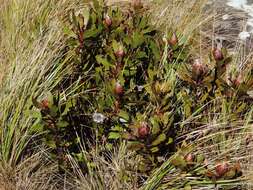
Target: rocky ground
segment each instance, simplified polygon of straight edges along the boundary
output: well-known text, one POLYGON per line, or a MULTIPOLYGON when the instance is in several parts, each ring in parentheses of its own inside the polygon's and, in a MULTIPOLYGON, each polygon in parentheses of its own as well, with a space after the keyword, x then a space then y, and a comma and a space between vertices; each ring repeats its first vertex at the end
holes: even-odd
POLYGON ((209 45, 214 42, 220 43, 224 46, 229 49, 232 54, 236 49, 240 48, 240 46, 243 50, 245 55, 248 55, 253 47, 253 43, 252 34, 248 32, 251 28, 247 23, 250 16, 247 11, 240 8, 230 6, 222 0, 213 0, 208 3, 205 11, 209 14, 213 14, 215 15, 212 22, 210 22, 207 26, 203 27, 203 34, 206 38, 206 40, 209 40, 209 45))
MULTIPOLYGON (((253 4, 253 0, 226 0, 226 4, 224 0, 210 0, 205 9, 208 14, 215 14, 213 21, 209 23, 210 25, 203 28, 203 35, 209 39, 216 39, 222 42, 226 47, 230 49, 234 47, 239 43, 241 44, 245 44, 251 48, 251 34, 246 32, 252 30, 247 23, 250 18, 249 11, 249 4, 253 4), (239 6, 244 2, 246 7, 245 10, 239 6), (227 5, 230 4, 231 6, 227 5)), ((132 0, 106 0, 109 5, 115 4, 122 5, 127 5, 132 0)), ((144 3, 152 2, 152 0, 143 0, 144 3)), ((252 10, 253 12, 253 5, 252 10)))

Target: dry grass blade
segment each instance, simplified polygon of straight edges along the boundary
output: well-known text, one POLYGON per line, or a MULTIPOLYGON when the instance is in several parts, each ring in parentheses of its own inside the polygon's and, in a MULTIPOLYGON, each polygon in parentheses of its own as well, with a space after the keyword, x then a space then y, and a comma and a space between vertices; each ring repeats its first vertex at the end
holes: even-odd
POLYGON ((55 174, 57 170, 57 165, 54 164, 44 160, 45 156, 43 151, 41 152, 40 152, 23 159, 22 160, 15 168, 4 168, 1 164, 0 171, 0 178, 1 190, 22 190, 20 189, 31 190, 38 189, 45 190, 49 190, 47 189, 53 190, 57 189, 57 184, 60 180, 55 174))
POLYGON ((1 101, 0 108, 0 142, 1 140, 0 153, 1 182, 9 190, 12 188, 17 189, 50 189, 52 184, 46 183, 44 175, 48 174, 47 179, 50 179, 51 172, 50 168, 40 168, 41 166, 35 155, 25 160, 23 154, 25 149, 32 138, 29 132, 31 125, 32 127, 33 120, 30 114, 30 109, 32 105, 32 97, 42 96, 46 92, 55 87, 61 80, 69 68, 64 65, 64 61, 59 65, 57 61, 63 46, 61 21, 59 19, 62 13, 72 7, 77 3, 74 1, 47 1, 15 0, 5 1, 1 1, 0 12, 0 21, 1 25, 0 34, 0 43, 1 53, 0 57, 1 65, 4 68, 1 73, 1 88, 0 97, 1 101), (40 173, 33 171, 39 166, 40 173), (30 168, 25 164, 33 163, 30 168))
MULTIPOLYGON (((69 159, 75 172, 73 177, 76 182, 76 189, 81 190, 93 190, 102 189, 106 190, 129 189, 138 189, 138 180, 141 179, 137 171, 138 167, 138 158, 135 157, 133 152, 129 152, 124 142, 118 148, 116 147, 109 153, 104 154, 106 155, 98 155, 96 149, 92 150, 92 152, 88 152, 83 149, 82 153, 86 160, 88 171, 85 175, 82 170, 76 161, 69 155, 69 159)), ((99 149, 103 147, 98 147, 99 149)))

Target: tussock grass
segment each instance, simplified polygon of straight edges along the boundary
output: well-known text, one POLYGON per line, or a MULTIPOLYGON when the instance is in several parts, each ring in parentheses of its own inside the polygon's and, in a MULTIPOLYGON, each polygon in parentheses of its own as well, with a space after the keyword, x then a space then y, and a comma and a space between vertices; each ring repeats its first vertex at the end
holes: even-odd
POLYGON ((14 167, 10 168, 3 168, 2 163, 0 169, 0 182, 2 190, 17 190, 21 189, 30 190, 38 189, 45 190, 52 189, 57 189, 57 184, 60 180, 56 174, 57 166, 53 163, 46 161, 44 153, 43 151, 35 154, 26 158, 24 158, 14 167))
POLYGON ((159 0, 161 1, 153 1, 153 5, 151 11, 153 14, 153 19, 155 23, 165 29, 172 29, 179 32, 184 36, 188 37, 193 34, 193 32, 197 30, 202 24, 208 21, 211 17, 208 16, 203 19, 203 13, 204 15, 203 9, 207 2, 206 0, 202 1, 195 0, 191 1, 184 0, 180 1, 176 0, 171 0, 165 1, 159 0))
MULTIPOLYGON (((0 94, 1 100, 1 157, 3 162, 10 166, 16 164, 21 155, 24 148, 29 141, 29 134, 28 130, 32 123, 28 113, 31 103, 31 98, 40 94, 52 87, 58 82, 57 77, 57 70, 45 78, 45 73, 52 69, 57 58, 57 53, 60 49, 58 40, 60 41, 61 36, 60 31, 57 31, 55 23, 48 23, 48 28, 41 28, 42 25, 47 23, 41 23, 36 26, 32 26, 35 21, 30 23, 29 14, 33 8, 35 10, 33 19, 41 19, 43 13, 46 17, 49 13, 50 7, 46 6, 42 7, 36 6, 32 2, 26 1, 19 1, 13 2, 9 1, 3 5, 1 13, 2 22, 3 29, 1 33, 2 38, 1 45, 5 53, 5 63, 7 70, 6 75, 3 80, 3 89, 0 94)), ((45 18, 44 22, 48 22, 45 18)))
MULTIPOLYGON (((2 176, 10 176, 5 174, 9 172, 16 178, 29 177, 29 173, 26 174, 26 168, 22 169, 22 165, 32 159, 37 158, 36 154, 25 160, 23 153, 28 144, 32 138, 29 132, 33 122, 31 118, 30 111, 33 97, 41 96, 55 87, 60 81, 67 69, 64 61, 60 63, 58 61, 63 43, 63 38, 60 23, 59 16, 66 7, 70 7, 75 3, 68 1, 61 1, 61 3, 54 1, 40 1, 22 0, 14 1, 2 1, 0 15, 1 30, 0 28, 1 65, 4 68, 1 74, 2 79, 0 97, 1 101, 0 108, 0 139, 1 143, 0 150, 0 165, 2 176), (20 173, 14 171, 23 169, 20 173)), ((22 190, 22 184, 19 185, 19 180, 8 181, 18 190, 17 184, 22 190)), ((45 175, 51 170, 44 169, 45 175)), ((40 178, 35 175, 31 175, 31 177, 40 178)), ((32 186, 27 189, 37 189, 32 186)), ((47 186, 44 182, 40 184, 47 186)), ((26 181, 20 183, 26 184, 26 181)), ((33 167, 31 164, 31 172, 33 167)), ((34 182, 36 186, 36 178, 34 182)))
MULTIPOLYGON (((141 180, 145 180, 138 174, 137 168, 139 161, 134 152, 129 151, 124 142, 119 147, 115 147, 111 152, 104 155, 98 155, 96 148, 92 152, 88 152, 83 149, 82 153, 86 157, 92 157, 93 162, 88 165, 88 172, 85 176, 81 171, 81 169, 76 161, 70 157, 69 158, 71 161, 75 176, 73 176, 77 190, 89 190, 104 189, 108 190, 125 189, 138 189, 138 185, 141 180), (96 168, 93 167, 96 166, 96 168)), ((99 150, 103 147, 98 147, 99 150)))

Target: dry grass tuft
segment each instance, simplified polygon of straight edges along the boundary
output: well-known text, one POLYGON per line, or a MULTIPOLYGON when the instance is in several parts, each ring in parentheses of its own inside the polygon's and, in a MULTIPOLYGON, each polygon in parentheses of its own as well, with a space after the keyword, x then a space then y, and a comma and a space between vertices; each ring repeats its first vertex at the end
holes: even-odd
POLYGON ((17 165, 13 168, 3 168, 1 165, 0 172, 0 180, 1 188, 4 190, 32 190, 37 189, 46 190, 50 189, 52 190, 57 189, 57 183, 59 180, 55 174, 57 170, 57 165, 54 164, 49 162, 45 162, 44 157, 46 156, 41 153, 38 153, 31 156, 26 159, 22 159, 22 161, 17 165))
POLYGON ((91 190, 104 189, 108 190, 129 189, 138 189, 138 183, 142 180, 142 176, 139 176, 137 170, 139 161, 136 157, 134 152, 128 151, 126 146, 123 142, 118 148, 115 147, 111 152, 104 155, 98 155, 96 149, 89 153, 83 150, 83 156, 92 158, 92 163, 88 164, 88 173, 84 175, 75 160, 70 157, 68 158, 71 160, 72 166, 75 172, 73 178, 75 179, 76 189, 79 190, 91 190), (97 168, 93 167, 92 166, 96 166, 97 168))

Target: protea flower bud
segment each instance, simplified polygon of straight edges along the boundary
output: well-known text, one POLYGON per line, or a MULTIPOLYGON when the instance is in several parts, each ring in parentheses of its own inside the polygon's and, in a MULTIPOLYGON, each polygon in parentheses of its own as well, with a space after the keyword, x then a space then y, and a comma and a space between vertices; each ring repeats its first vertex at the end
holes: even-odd
POLYGON ((194 161, 194 155, 190 153, 185 156, 185 161, 188 163, 193 163, 194 161))
POLYGON ((213 56, 216 61, 220 61, 224 59, 224 57, 221 49, 219 48, 215 48, 212 53, 213 53, 213 56))
POLYGON ((106 15, 104 20, 104 24, 108 27, 110 27, 112 24, 112 19, 108 16, 110 15, 106 15))
POLYGON ((123 58, 125 54, 124 49, 122 45, 120 45, 116 51, 115 49, 115 56, 118 58, 123 58))
POLYGON ((229 167, 228 163, 224 162, 222 163, 218 163, 215 168, 216 173, 218 177, 222 177, 229 169, 229 167))
POLYGON ((193 65, 192 64, 192 69, 193 73, 197 76, 199 76, 205 73, 206 71, 206 66, 202 63, 200 59, 195 59, 193 65))
POLYGON ((118 50, 115 52, 116 57, 121 58, 124 56, 124 50, 122 49, 118 50))
POLYGON ((176 33, 174 32, 171 37, 169 41, 169 44, 172 46, 174 46, 178 44, 178 39, 176 33))
POLYGON ((115 89, 114 90, 116 95, 121 96, 124 94, 124 89, 120 83, 118 81, 115 86, 115 89))
POLYGON ((49 101, 46 99, 45 99, 41 101, 41 108, 44 109, 48 109, 49 107, 49 101))
POLYGON ((147 123, 145 122, 141 122, 140 127, 138 129, 138 134, 139 138, 144 138, 148 136, 150 132, 150 129, 147 123))
POLYGON ((240 86, 240 85, 243 81, 243 79, 242 74, 239 74, 233 82, 236 87, 240 86))

